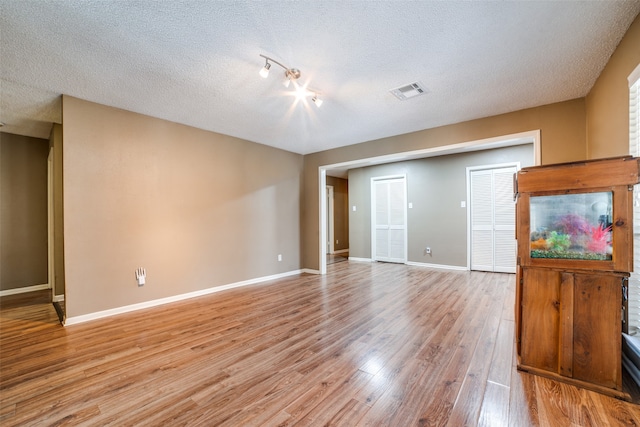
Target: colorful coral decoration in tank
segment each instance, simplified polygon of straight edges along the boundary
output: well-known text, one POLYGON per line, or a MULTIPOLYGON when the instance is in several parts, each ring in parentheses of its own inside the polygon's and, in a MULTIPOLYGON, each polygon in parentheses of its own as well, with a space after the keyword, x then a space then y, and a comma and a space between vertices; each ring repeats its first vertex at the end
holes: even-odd
POLYGON ((599 225, 591 228, 590 233, 590 238, 587 244, 587 249, 592 252, 601 253, 606 253, 611 251, 611 225, 605 228, 603 224, 599 225))

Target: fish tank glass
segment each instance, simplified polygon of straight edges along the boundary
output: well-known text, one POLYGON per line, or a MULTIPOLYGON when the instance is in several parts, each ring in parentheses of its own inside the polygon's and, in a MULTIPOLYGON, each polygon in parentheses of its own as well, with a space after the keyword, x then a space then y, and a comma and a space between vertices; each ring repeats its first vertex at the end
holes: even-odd
POLYGON ((612 260, 613 251, 612 242, 612 192, 598 192, 594 193, 585 193, 530 197, 530 258, 591 260, 612 260))

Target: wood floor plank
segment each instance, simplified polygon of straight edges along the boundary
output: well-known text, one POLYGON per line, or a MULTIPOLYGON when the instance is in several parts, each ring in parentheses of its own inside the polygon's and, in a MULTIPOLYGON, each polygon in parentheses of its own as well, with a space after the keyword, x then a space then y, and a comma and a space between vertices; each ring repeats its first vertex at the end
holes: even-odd
POLYGON ((330 425, 339 426, 484 425, 491 426, 604 425, 640 425, 639 406, 516 371, 513 340, 514 275, 461 271, 449 271, 394 264, 343 261, 329 265, 327 276, 303 274, 62 328, 47 296, 22 296, 11 301, 0 298, 0 423, 3 427, 28 425, 149 426, 215 425, 228 426, 330 425))
MULTIPOLYGON (((538 406, 537 390, 535 384, 535 379, 533 375, 516 371, 512 375, 510 388, 509 411, 509 425, 538 426, 544 425, 545 419, 544 417, 541 422, 538 406)), ((515 370, 515 363, 512 369, 515 370)))
POLYGON ((539 405, 541 418, 547 420, 553 420, 558 426, 576 426, 595 427, 609 424, 609 422, 604 420, 601 413, 587 409, 594 406, 589 398, 590 394, 571 385, 560 383, 541 377, 535 377, 539 405))
POLYGON ((495 347, 491 362, 490 370, 488 380, 497 384, 509 387, 511 382, 513 352, 515 348, 513 339, 514 335, 515 322, 511 320, 507 320, 503 318, 500 324, 495 347))
MULTIPOLYGON (((328 425, 335 418, 339 418, 343 407, 351 401, 354 394, 363 388, 372 381, 373 375, 359 370, 350 375, 345 375, 339 372, 334 373, 333 377, 323 384, 319 389, 327 389, 326 384, 328 385, 334 379, 336 386, 330 389, 327 396, 311 408, 300 420, 299 424, 304 425, 328 425)), ((315 391, 312 389, 301 396, 300 400, 307 401, 309 395, 314 395, 315 391)), ((290 409, 291 405, 284 410, 294 416, 290 409)), ((292 404, 296 406, 296 401, 292 404)))
POLYGON ((393 421, 395 425, 411 425, 415 423, 426 425, 442 425, 448 419, 468 368, 480 334, 484 326, 489 308, 492 304, 492 298, 483 291, 483 286, 477 287, 480 297, 472 304, 468 304, 451 327, 444 331, 444 338, 434 337, 432 341, 437 341, 441 350, 435 357, 431 355, 427 360, 441 367, 433 375, 423 376, 412 391, 405 396, 399 410, 394 415, 393 421), (422 393, 427 388, 431 393, 422 393))
POLYGON ((499 326, 501 322, 504 290, 503 288, 502 293, 498 293, 487 317, 461 387, 448 420, 453 425, 464 425, 475 424, 478 420, 483 401, 491 364, 486 364, 486 360, 491 360, 493 355, 497 340, 499 326))
POLYGON ((287 374, 280 375, 278 379, 269 389, 264 391, 253 397, 252 401, 238 413, 225 421, 222 425, 237 426, 243 426, 252 425, 256 426, 269 425, 277 420, 279 423, 292 417, 281 408, 281 406, 272 405, 273 399, 281 402, 290 401, 293 397, 288 397, 288 393, 298 384, 303 383, 304 379, 302 374, 294 371, 287 374))
MULTIPOLYGON (((509 408, 510 388, 504 385, 488 381, 483 398, 482 405, 477 423, 481 427, 509 427, 514 424, 509 424, 509 408)), ((525 420, 519 420, 525 422, 521 425, 527 425, 525 420)))
POLYGON ((630 407, 623 402, 612 397, 603 395, 598 395, 594 394, 590 395, 592 399, 594 409, 596 413, 602 414, 602 419, 606 420, 611 427, 636 426, 640 426, 640 409, 630 407))
POLYGON ((502 305, 502 298, 496 298, 483 305, 482 300, 478 305, 485 310, 477 311, 471 324, 476 326, 468 328, 460 338, 461 343, 451 358, 448 366, 442 373, 435 388, 435 398, 422 407, 422 414, 419 421, 427 425, 441 425, 451 419, 453 423, 467 424, 470 419, 474 422, 480 409, 489 367, 486 362, 480 361, 490 359, 495 343, 495 332, 498 326, 502 305), (480 356, 478 359, 473 359, 477 349, 480 356), (490 337, 486 342, 485 337, 490 337), (479 316, 483 317, 481 322, 479 316))
POLYGON ((325 425, 328 426, 355 426, 362 416, 371 408, 355 399, 350 399, 344 406, 337 411, 325 425))

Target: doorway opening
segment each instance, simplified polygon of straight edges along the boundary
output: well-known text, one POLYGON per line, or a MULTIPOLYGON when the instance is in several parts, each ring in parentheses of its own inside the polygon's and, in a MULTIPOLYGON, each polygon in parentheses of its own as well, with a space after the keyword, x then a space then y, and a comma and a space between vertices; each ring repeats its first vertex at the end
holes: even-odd
MULTIPOLYGON (((326 222, 327 213, 325 191, 327 183, 327 171, 331 175, 346 174, 348 170, 374 165, 384 164, 398 161, 402 161, 460 153, 485 150, 504 147, 532 144, 534 165, 541 165, 540 129, 518 133, 448 145, 386 155, 359 159, 350 161, 322 165, 318 167, 319 222, 318 255, 318 274, 326 274, 327 229, 326 222)), ((359 257, 350 252, 350 256, 359 257)))

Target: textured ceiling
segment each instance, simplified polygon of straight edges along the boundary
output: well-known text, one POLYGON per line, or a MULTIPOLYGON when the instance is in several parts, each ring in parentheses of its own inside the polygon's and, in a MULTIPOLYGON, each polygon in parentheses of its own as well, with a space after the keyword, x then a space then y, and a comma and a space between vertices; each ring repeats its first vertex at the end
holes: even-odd
POLYGON ((61 122, 59 95, 64 94, 304 154, 585 96, 640 9, 640 1, 515 2, 367 1, 104 1, 0 0, 0 120, 6 124, 2 131, 47 138, 51 122, 61 122), (264 62, 262 53, 302 72, 299 82, 320 91, 325 102, 319 110, 308 98, 298 102, 281 83, 283 73, 276 65, 266 80, 257 75, 264 62), (400 102, 389 90, 418 80, 430 91, 425 95, 400 102))

